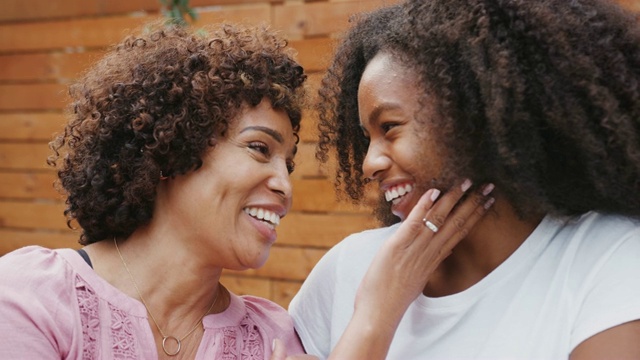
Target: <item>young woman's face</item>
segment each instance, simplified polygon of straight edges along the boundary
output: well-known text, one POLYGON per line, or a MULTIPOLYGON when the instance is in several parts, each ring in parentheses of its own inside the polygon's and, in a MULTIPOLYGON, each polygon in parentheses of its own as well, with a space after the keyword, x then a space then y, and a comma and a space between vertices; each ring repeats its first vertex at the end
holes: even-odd
POLYGON ((438 178, 442 168, 440 160, 436 154, 435 146, 425 125, 426 121, 417 122, 416 117, 420 114, 429 114, 429 109, 422 109, 419 100, 420 90, 416 83, 416 78, 402 64, 387 53, 379 53, 367 65, 360 81, 358 92, 358 107, 361 126, 370 143, 363 165, 364 175, 378 182, 386 200, 390 202, 393 214, 404 220, 424 192, 438 183, 438 178))
POLYGON ((258 106, 244 110, 236 121, 232 123, 225 137, 218 140, 215 146, 209 150, 203 158, 203 164, 201 168, 184 176, 178 176, 167 183, 167 202, 163 205, 171 207, 171 221, 181 228, 186 235, 186 246, 193 246, 205 256, 210 257, 212 263, 220 267, 238 270, 261 267, 266 260, 271 246, 276 241, 276 228, 282 218, 290 209, 292 201, 292 189, 289 175, 293 167, 293 159, 296 147, 296 139, 288 115, 283 111, 274 111, 269 101, 263 100, 258 106))

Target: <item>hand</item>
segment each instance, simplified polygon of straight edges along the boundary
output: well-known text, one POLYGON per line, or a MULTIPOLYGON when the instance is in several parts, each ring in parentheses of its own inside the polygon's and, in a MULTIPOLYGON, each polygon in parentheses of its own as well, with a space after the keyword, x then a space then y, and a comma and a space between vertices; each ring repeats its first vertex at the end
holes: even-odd
POLYGON ((279 339, 275 339, 273 343, 273 351, 270 360, 318 360, 317 356, 307 355, 295 355, 287 356, 285 347, 279 339))
POLYGON ((455 207, 470 186, 470 180, 455 186, 436 203, 439 193, 436 189, 429 190, 420 199, 407 218, 400 226, 396 232, 379 250, 368 270, 358 290, 355 306, 356 313, 360 311, 377 326, 385 326, 393 333, 407 308, 423 290, 435 270, 450 253, 459 241, 466 237, 475 224, 482 218, 495 200, 487 196, 493 189, 493 185, 489 184, 482 187, 455 207), (425 219, 436 226, 432 229, 425 225, 425 219))

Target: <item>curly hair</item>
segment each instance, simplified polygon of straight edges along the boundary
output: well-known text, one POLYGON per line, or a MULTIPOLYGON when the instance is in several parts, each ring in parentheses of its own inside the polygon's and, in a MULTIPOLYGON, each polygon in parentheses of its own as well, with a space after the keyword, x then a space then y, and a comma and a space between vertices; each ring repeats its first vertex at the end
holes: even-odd
POLYGON ((544 213, 555 215, 576 215, 593 210, 639 217, 640 210, 640 26, 634 16, 611 3, 598 0, 432 0, 428 1, 410 0, 404 4, 379 10, 366 16, 349 31, 322 83, 319 111, 321 135, 316 154, 320 160, 326 161, 331 150, 335 149, 338 162, 336 185, 357 202, 363 198, 362 164, 368 145, 361 133, 356 105, 358 84, 367 62, 380 51, 388 51, 415 74, 424 93, 419 100, 423 103, 427 94, 435 104, 436 117, 422 123, 441 140, 437 145, 446 156, 444 174, 473 178, 478 183, 491 181, 503 193, 522 219, 544 213))
POLYGON ((263 27, 246 27, 224 24, 194 32, 175 26, 163 27, 153 24, 140 34, 128 37, 115 47, 77 82, 70 87, 71 98, 70 119, 63 132, 49 144, 54 153, 48 160, 49 165, 59 166, 58 181, 67 196, 65 213, 68 227, 75 218, 82 229, 80 243, 84 245, 116 236, 125 237, 151 220, 160 176, 176 176, 198 169, 202 164, 202 157, 208 148, 215 145, 217 137, 223 137, 230 124, 246 106, 254 107, 264 98, 269 100, 274 108, 286 111, 296 134, 299 129, 304 96, 303 85, 306 77, 301 66, 293 60, 293 51, 277 33, 263 27))

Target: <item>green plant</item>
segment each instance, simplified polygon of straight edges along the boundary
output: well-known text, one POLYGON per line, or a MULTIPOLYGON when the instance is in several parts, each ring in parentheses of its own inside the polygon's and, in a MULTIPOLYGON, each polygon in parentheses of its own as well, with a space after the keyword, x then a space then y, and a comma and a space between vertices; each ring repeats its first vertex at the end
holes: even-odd
POLYGON ((189 0, 159 0, 162 5, 162 12, 165 17, 167 17, 169 23, 176 24, 183 26, 187 25, 188 23, 186 19, 187 15, 191 21, 197 20, 197 14, 195 10, 189 6, 189 0))

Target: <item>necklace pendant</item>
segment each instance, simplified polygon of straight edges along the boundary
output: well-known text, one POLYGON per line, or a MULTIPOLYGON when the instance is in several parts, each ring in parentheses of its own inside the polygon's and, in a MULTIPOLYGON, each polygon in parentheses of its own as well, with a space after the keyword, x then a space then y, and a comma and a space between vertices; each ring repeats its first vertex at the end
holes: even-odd
POLYGON ((162 348, 166 355, 170 356, 174 356, 178 354, 180 352, 181 348, 181 340, 173 336, 163 336, 162 344, 162 348), (177 349, 173 352, 168 351, 166 347, 168 343, 172 343, 170 342, 175 342, 177 347, 177 349), (167 341, 167 340, 173 340, 168 342, 167 341))

